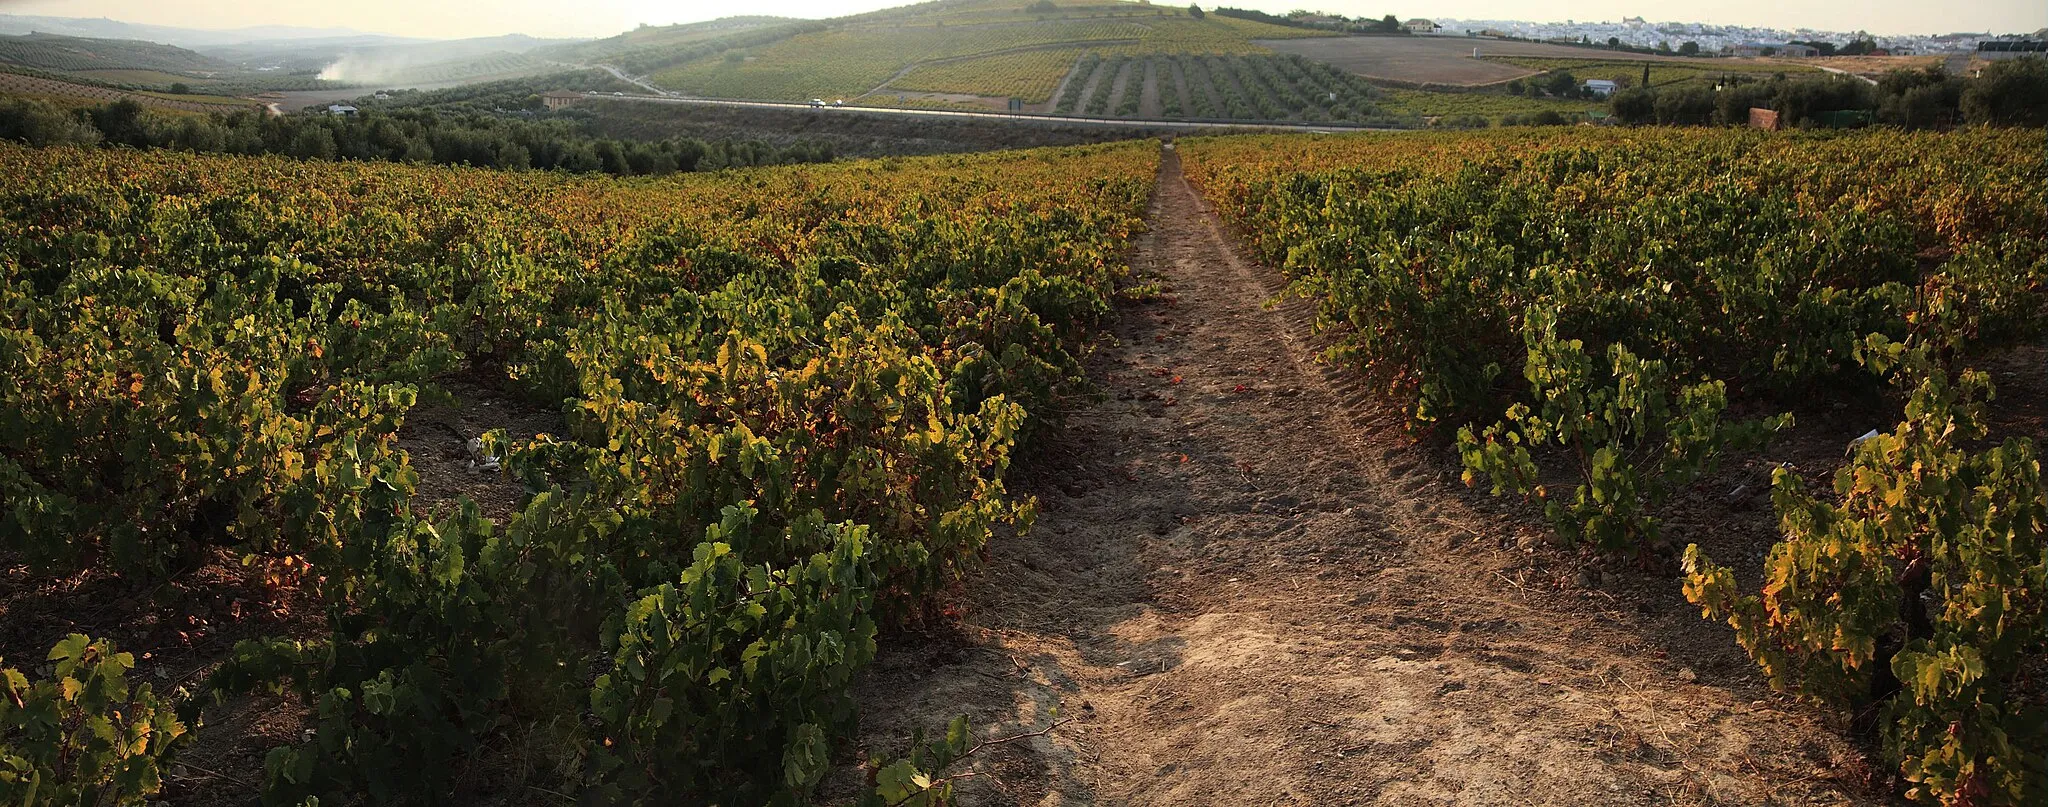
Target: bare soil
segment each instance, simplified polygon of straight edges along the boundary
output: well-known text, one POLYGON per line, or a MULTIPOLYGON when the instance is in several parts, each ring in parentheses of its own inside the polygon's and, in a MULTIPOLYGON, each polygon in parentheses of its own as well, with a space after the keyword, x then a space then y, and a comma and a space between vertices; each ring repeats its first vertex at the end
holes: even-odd
MULTIPOLYGON (((1091 364, 1103 399, 1076 414, 1017 467, 1015 487, 1039 498, 1037 525, 993 544, 985 574, 966 585, 963 620, 952 633, 891 636, 861 688, 863 752, 901 752, 912 732, 966 713, 983 740, 1052 728, 1049 733, 987 748, 954 769, 964 802, 983 805, 1698 804, 1882 804, 1862 750, 1846 740, 1837 718, 1769 693, 1727 634, 1681 601, 1668 571, 1598 566, 1549 546, 1526 516, 1462 488, 1440 445, 1414 445, 1393 413, 1345 373, 1320 367, 1305 304, 1268 305, 1281 287, 1273 274, 1239 257, 1169 150, 1133 266, 1167 292, 1127 311, 1091 364)), ((846 771, 834 789, 850 793, 858 772, 846 771)))
POLYGON ((1159 64, 1158 60, 1148 59, 1143 64, 1143 82, 1141 86, 1139 102, 1139 117, 1158 118, 1163 116, 1161 97, 1161 83, 1169 77, 1162 76, 1158 68, 1159 64))

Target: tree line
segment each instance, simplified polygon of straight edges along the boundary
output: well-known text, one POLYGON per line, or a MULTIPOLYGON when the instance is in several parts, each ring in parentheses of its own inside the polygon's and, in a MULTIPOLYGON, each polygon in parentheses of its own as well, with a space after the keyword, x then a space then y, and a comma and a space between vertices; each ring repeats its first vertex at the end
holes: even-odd
POLYGON ((1712 85, 1697 81, 1669 87, 1635 87, 1616 92, 1610 100, 1611 113, 1624 124, 1737 125, 1747 123, 1752 107, 1777 111, 1781 127, 1805 127, 1829 124, 1835 117, 1829 113, 1864 113, 1874 122, 1911 128, 1939 128, 1964 124, 2048 126, 2048 60, 2022 59, 1992 63, 1972 78, 1947 74, 1939 65, 1918 70, 1896 69, 1872 84, 1857 78, 1839 75, 1806 77, 1729 75, 1712 85))
POLYGON ((0 137, 36 145, 121 146, 215 153, 284 155, 303 159, 360 160, 458 165, 511 170, 549 170, 620 175, 654 175, 768 165, 831 161, 836 156, 830 144, 802 143, 778 146, 759 141, 677 138, 635 141, 593 136, 575 121, 509 118, 474 112, 406 109, 352 116, 310 115, 271 116, 255 112, 172 114, 152 111, 131 100, 69 109, 34 99, 0 100, 0 137))

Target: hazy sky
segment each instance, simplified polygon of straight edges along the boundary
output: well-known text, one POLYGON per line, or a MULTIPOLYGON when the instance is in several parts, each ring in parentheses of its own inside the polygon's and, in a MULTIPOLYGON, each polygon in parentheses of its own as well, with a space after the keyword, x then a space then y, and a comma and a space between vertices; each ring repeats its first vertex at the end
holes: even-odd
MULTIPOLYGON (((690 22, 746 13, 821 18, 904 4, 908 0, 752 0, 745 2, 634 0, 311 0, 0 0, 0 13, 110 18, 122 21, 203 28, 231 28, 269 24, 348 28, 400 35, 446 38, 521 33, 539 36, 607 36, 641 23, 690 22)), ((1867 30, 1877 34, 1944 33, 1960 31, 2029 32, 2048 26, 2048 3, 2043 0, 1965 0, 1949 3, 1920 0, 1725 0, 1700 4, 1674 4, 1644 0, 1237 0, 1220 4, 1279 12, 1303 7, 1355 16, 1384 15, 1546 21, 1618 19, 1638 15, 1653 21, 1701 22, 1831 30, 1867 30)))

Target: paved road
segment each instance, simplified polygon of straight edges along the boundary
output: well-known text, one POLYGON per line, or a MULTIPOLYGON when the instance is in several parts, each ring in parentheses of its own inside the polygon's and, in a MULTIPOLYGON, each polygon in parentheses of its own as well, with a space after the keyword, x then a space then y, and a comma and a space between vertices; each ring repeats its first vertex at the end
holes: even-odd
POLYGON ((1816 65, 1820 70, 1834 74, 1854 77, 1868 84, 1875 86, 1879 82, 1868 77, 1837 68, 1816 65))
MULTIPOLYGON (((620 80, 630 83, 648 90, 657 95, 668 95, 667 91, 649 83, 643 78, 633 77, 614 66, 606 64, 595 64, 586 66, 603 70, 620 80)), ((577 67, 586 67, 583 65, 570 65, 577 67)))
MULTIPOLYGON (((836 114, 880 114, 932 118, 959 118, 1032 124, 1083 125, 1186 131, 1223 129, 1316 132, 1365 131, 1409 131, 1395 127, 1334 124, 1219 122, 1138 120, 1040 114, 855 106, 821 108, 836 114)), ((787 110, 820 109, 801 103, 687 98, 674 96, 632 95, 592 92, 585 95, 596 100, 787 110)))

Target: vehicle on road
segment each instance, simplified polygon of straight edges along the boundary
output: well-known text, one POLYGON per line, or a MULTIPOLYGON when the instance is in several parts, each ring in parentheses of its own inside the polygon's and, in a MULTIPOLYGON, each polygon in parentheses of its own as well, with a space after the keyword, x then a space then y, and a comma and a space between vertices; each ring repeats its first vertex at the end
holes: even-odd
POLYGON ((822 99, 814 98, 808 102, 810 107, 823 107, 827 105, 822 99))

